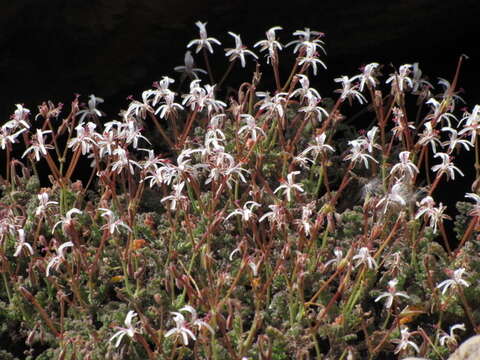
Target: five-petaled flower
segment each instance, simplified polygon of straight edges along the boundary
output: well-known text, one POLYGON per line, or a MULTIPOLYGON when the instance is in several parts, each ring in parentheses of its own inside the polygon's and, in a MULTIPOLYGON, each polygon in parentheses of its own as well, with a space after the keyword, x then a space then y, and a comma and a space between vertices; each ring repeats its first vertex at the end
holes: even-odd
POLYGON ((455 290, 460 289, 463 287, 469 287, 470 283, 463 279, 462 278, 462 277, 465 273, 466 269, 464 268, 460 268, 454 271, 447 269, 446 272, 450 277, 450 279, 445 280, 440 283, 436 286, 439 289, 441 289, 443 296, 450 288, 455 290))
POLYGON ((74 226, 75 220, 73 219, 73 215, 76 214, 82 214, 82 211, 76 208, 71 208, 61 220, 57 221, 54 225, 52 229, 53 234, 55 230, 58 225, 62 224, 62 230, 64 233, 68 233, 72 228, 74 226))
POLYGON ((388 282, 388 291, 381 294, 375 299, 375 303, 386 297, 385 306, 388 309, 390 309, 392 305, 395 298, 398 297, 403 297, 407 299, 411 298, 404 292, 402 291, 397 291, 396 287, 398 283, 398 279, 394 279, 388 282))
POLYGON ((401 176, 407 175, 409 179, 413 179, 416 173, 417 175, 419 171, 415 164, 409 159, 410 155, 410 151, 402 151, 399 155, 400 163, 395 164, 392 168, 390 172, 391 175, 396 175, 394 174, 400 173, 401 176))
POLYGON ((256 123, 255 119, 252 115, 248 114, 242 114, 241 113, 240 118, 244 119, 246 123, 246 125, 242 126, 238 131, 238 135, 240 135, 244 132, 250 133, 252 139, 255 143, 257 141, 258 133, 259 133, 265 137, 266 137, 266 135, 263 129, 257 126, 256 123))
POLYGON ((49 201, 49 197, 48 192, 44 191, 37 195, 39 202, 39 203, 35 211, 35 215, 38 217, 42 216, 42 217, 46 216, 46 212, 49 207, 54 205, 58 205, 58 202, 54 201, 49 201))
POLYGON ((111 342, 116 339, 115 347, 119 346, 122 340, 125 335, 133 339, 136 333, 140 333, 142 331, 141 330, 135 327, 132 323, 133 318, 137 317, 137 313, 131 310, 127 313, 125 320, 124 321, 125 327, 121 327, 117 326, 114 328, 119 330, 108 340, 111 342))
POLYGON ((353 81, 359 79, 360 81, 359 90, 362 92, 366 83, 368 87, 375 88, 377 83, 376 75, 379 64, 375 62, 363 66, 362 73, 351 78, 350 81, 353 81))
POLYGON ((36 133, 32 139, 32 141, 31 146, 26 149, 22 156, 22 158, 29 153, 33 151, 34 152, 36 161, 40 161, 40 155, 46 156, 47 154, 47 149, 54 149, 53 145, 45 144, 45 142, 44 135, 52 133, 52 131, 51 130, 41 131, 43 130, 37 128, 36 133))
POLYGON ((27 250, 30 255, 34 255, 34 251, 32 247, 26 240, 26 234, 24 229, 19 229, 17 230, 18 234, 18 240, 16 244, 16 250, 13 255, 15 257, 19 256, 24 248, 27 250))
POLYGON ((292 198, 292 192, 294 189, 300 192, 301 192, 305 191, 301 185, 294 182, 294 176, 300 174, 300 171, 293 171, 287 175, 287 181, 283 181, 283 184, 277 187, 274 191, 274 193, 276 193, 281 190, 284 189, 284 193, 286 196, 288 202, 290 202, 292 198))
POLYGON ((206 28, 207 22, 203 23, 199 21, 198 20, 195 24, 199 29, 200 38, 199 39, 195 39, 191 41, 187 44, 187 48, 189 48, 194 45, 197 45, 195 52, 198 53, 202 48, 206 48, 211 53, 213 53, 213 49, 211 43, 214 43, 218 45, 221 45, 220 41, 215 38, 211 37, 208 37, 207 34, 206 28))
POLYGON ((392 343, 394 343, 398 344, 396 348, 395 349, 394 353, 397 354, 402 351, 407 349, 408 347, 412 347, 417 353, 421 350, 419 348, 413 341, 409 340, 412 334, 413 333, 409 332, 409 327, 405 327, 401 329, 401 338, 392 340, 392 343))
POLYGON ((461 324, 456 324, 450 327, 449 332, 448 334, 442 330, 441 329, 442 336, 439 336, 439 341, 441 346, 445 346, 454 347, 458 345, 457 338, 457 337, 454 332, 458 329, 458 330, 465 331, 466 329, 465 325, 463 323, 461 324))
POLYGON ((235 48, 229 48, 225 49, 226 51, 225 56, 229 57, 229 60, 232 61, 238 58, 240 58, 242 68, 243 67, 245 67, 246 63, 245 59, 245 55, 249 55, 255 58, 256 59, 258 59, 258 56, 251 51, 246 48, 243 44, 240 36, 232 32, 228 32, 235 40, 235 48))
POLYGON ((68 241, 59 246, 57 250, 57 255, 53 256, 48 263, 46 269, 46 277, 50 276, 50 269, 52 268, 56 270, 60 267, 60 266, 65 260, 65 249, 69 247, 73 247, 75 245, 70 241, 68 241))
POLYGON ((125 228, 128 232, 132 232, 131 228, 124 222, 117 217, 110 209, 104 208, 100 208, 99 209, 103 213, 100 215, 106 219, 107 223, 100 228, 103 230, 108 230, 108 231, 111 235, 115 232, 120 232, 120 227, 125 228))
POLYGON ((187 327, 187 323, 182 313, 176 312, 171 312, 172 315, 174 315, 173 319, 175 323, 175 327, 166 332, 164 336, 169 337, 173 335, 182 337, 183 343, 186 347, 188 344, 188 340, 189 336, 194 342, 196 339, 196 337, 192 331, 187 327))
POLYGON ((103 115, 101 111, 97 109, 97 105, 103 103, 104 101, 103 99, 92 94, 91 94, 89 98, 88 104, 88 108, 83 110, 78 111, 75 115, 80 116, 80 118, 79 122, 82 124, 86 116, 94 119, 97 117, 101 117, 103 115))
POLYGON ((183 187, 185 186, 185 182, 181 182, 173 185, 174 190, 172 195, 167 196, 161 199, 161 202, 170 201, 170 210, 175 210, 177 206, 177 203, 183 204, 187 199, 188 198, 186 196, 182 194, 183 187))
POLYGON ((354 79, 344 75, 338 78, 335 78, 334 81, 342 84, 342 89, 338 89, 333 92, 341 93, 340 97, 343 102, 346 99, 348 99, 350 103, 352 103, 352 99, 356 99, 361 105, 367 102, 366 98, 362 95, 360 91, 357 91, 358 85, 352 85, 352 82, 354 79))
POLYGON ((437 233, 437 228, 439 224, 442 224, 444 219, 452 219, 448 215, 444 214, 447 207, 440 203, 438 207, 435 207, 435 202, 431 196, 427 196, 419 202, 421 203, 417 203, 418 209, 414 219, 418 219, 422 217, 426 217, 429 222, 429 227, 432 229, 433 233, 437 233))
POLYGON ((356 261, 355 267, 357 267, 363 264, 364 265, 368 268, 371 269, 375 269, 379 266, 378 265, 375 260, 370 254, 370 250, 366 247, 361 247, 363 248, 360 248, 357 254, 352 257, 352 261, 356 261))
POLYGON ((369 168, 368 160, 371 160, 378 164, 378 161, 374 159, 370 154, 365 153, 365 149, 368 149, 368 143, 363 139, 356 139, 348 142, 351 148, 349 149, 350 153, 344 157, 344 160, 350 160, 354 164, 359 160, 363 161, 364 164, 367 169, 369 168))
POLYGON ((454 165, 449 154, 439 152, 434 155, 435 158, 440 157, 443 163, 432 166, 432 171, 437 172, 438 172, 437 176, 444 173, 447 175, 447 178, 455 179, 455 171, 459 173, 462 177, 464 174, 458 167, 454 166, 454 165))
POLYGON ((254 208, 259 207, 260 207, 260 204, 254 201, 247 201, 243 206, 243 208, 238 208, 228 215, 225 219, 226 222, 230 217, 237 215, 241 215, 242 219, 242 221, 247 222, 252 218, 256 216, 255 215, 253 211, 254 208))
POLYGON ((267 39, 259 41, 253 45, 256 47, 261 46, 260 51, 268 50, 267 62, 268 64, 271 58, 273 62, 277 61, 277 49, 282 51, 282 45, 276 40, 276 36, 275 31, 283 29, 279 26, 275 26, 271 28, 266 32, 267 39))
POLYGON ((174 70, 183 74, 183 76, 187 76, 193 79, 198 79, 198 77, 197 73, 207 74, 207 71, 204 70, 199 68, 196 68, 195 65, 193 57, 190 51, 186 51, 184 59, 184 65, 178 66, 175 67, 174 70))

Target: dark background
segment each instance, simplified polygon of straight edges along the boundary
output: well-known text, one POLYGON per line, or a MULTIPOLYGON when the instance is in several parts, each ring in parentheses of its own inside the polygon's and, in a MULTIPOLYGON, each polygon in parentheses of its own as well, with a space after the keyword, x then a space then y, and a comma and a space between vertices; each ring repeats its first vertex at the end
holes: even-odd
MULTIPOLYGON (((35 114, 37 105, 46 100, 66 103, 68 109, 75 92, 81 94, 84 102, 91 93, 106 99, 100 108, 107 113, 107 120, 115 119, 120 109, 127 107, 129 94, 139 99, 142 91, 164 75, 179 78, 172 68, 182 64, 187 42, 198 37, 198 30, 194 23, 199 20, 208 22, 207 29, 209 35, 218 38, 222 43, 211 60, 217 81, 228 65, 222 48, 234 46, 233 38, 226 34, 230 31, 241 34, 244 44, 250 47, 258 40, 265 38, 264 31, 278 24, 285 29, 279 33, 281 43, 285 44, 293 39, 292 32, 305 27, 324 32, 328 56, 322 59, 327 62, 328 71, 320 70, 319 74, 312 82, 323 96, 330 96, 334 86, 333 79, 341 75, 356 75, 360 66, 374 61, 384 64, 384 73, 388 75, 401 64, 417 62, 435 85, 438 76, 452 80, 459 56, 464 53, 471 58, 464 63, 459 81, 470 109, 480 101, 480 55, 479 36, 480 2, 476 0, 406 0, 402 1, 358 0, 292 0, 283 3, 270 1, 228 0, 195 1, 187 0, 19 0, 11 1, 3 0, 0 10, 0 90, 0 123, 14 111, 16 103, 22 103, 35 114)), ((459 165, 467 175, 454 185, 442 181, 442 186, 436 193, 436 197, 448 205, 450 215, 454 210, 454 201, 462 198, 472 182, 473 167, 468 153, 465 167, 459 165)), ((227 83, 234 85, 250 79, 254 64, 249 58, 246 72, 237 65, 227 83)), ((281 57, 283 81, 288 74, 293 58, 290 47, 281 57)), ((262 64, 267 88, 271 71, 262 64)), ((205 68, 200 53, 196 58, 198 66, 205 68)))
MULTIPOLYGON (((198 31, 194 23, 199 20, 208 21, 207 30, 209 35, 217 38, 223 43, 212 60, 217 80, 227 65, 223 48, 233 46, 233 40, 226 31, 240 33, 244 43, 250 47, 257 41, 265 37, 264 32, 272 26, 279 25, 285 29, 278 33, 283 44, 293 39, 292 32, 305 27, 325 32, 328 71, 320 71, 316 85, 324 96, 329 96, 334 85, 333 78, 344 74, 355 75, 361 65, 374 61, 387 65, 385 73, 390 73, 389 63, 396 67, 404 63, 420 62, 421 69, 434 80, 439 76, 451 79, 460 53, 467 54, 471 59, 465 63, 459 83, 466 90, 465 97, 471 105, 479 102, 480 57, 479 28, 480 2, 473 0, 406 0, 402 1, 356 0, 320 0, 314 1, 296 0, 285 2, 238 0, 193 1, 189 0, 19 0, 11 1, 3 0, 0 15, 0 73, 1 77, 0 116, 4 119, 13 112, 15 103, 23 103, 33 111, 44 99, 69 104, 75 92, 82 94, 85 101, 90 93, 105 98, 104 109, 110 117, 116 117, 119 109, 127 105, 126 96, 132 94, 137 97, 163 75, 178 77, 173 71, 173 67, 182 64, 187 41, 198 37, 198 31)), ((238 71, 244 80, 250 77, 252 66, 246 71, 238 71)), ((197 64, 204 68, 202 56, 196 56, 197 64)), ((291 63, 286 57, 284 77, 291 63)))

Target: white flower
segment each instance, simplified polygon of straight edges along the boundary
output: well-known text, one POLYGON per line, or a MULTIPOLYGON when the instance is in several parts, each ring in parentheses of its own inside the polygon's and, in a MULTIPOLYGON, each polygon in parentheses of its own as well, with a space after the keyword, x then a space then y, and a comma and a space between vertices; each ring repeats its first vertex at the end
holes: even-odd
POLYGON ((169 89, 170 84, 175 83, 175 80, 167 76, 163 76, 161 80, 154 84, 156 89, 147 90, 143 92, 142 97, 148 99, 153 96, 153 100, 151 103, 152 106, 156 106, 161 100, 170 96, 174 97, 175 93, 169 89))
POLYGON ((190 313, 191 315, 191 319, 190 323, 195 326, 197 326, 200 331, 203 327, 209 330, 212 335, 214 335, 214 331, 212 327, 205 321, 201 319, 198 318, 198 315, 196 311, 193 307, 189 305, 186 305, 179 310, 180 311, 186 311, 190 313))
POLYGON ((292 34, 300 39, 289 42, 286 46, 295 45, 293 53, 297 53, 298 50, 302 50, 307 46, 312 46, 319 47, 325 54, 325 50, 323 47, 324 42, 318 38, 324 36, 324 33, 310 30, 308 27, 303 30, 297 30, 292 34), (312 40, 312 36, 318 37, 312 40))
POLYGON ((292 163, 297 164, 297 163, 303 168, 308 168, 309 166, 309 164, 313 164, 315 162, 307 156, 306 156, 303 152, 298 155, 294 157, 293 156, 292 163))
POLYGON ((282 30, 282 27, 278 26, 277 26, 270 28, 266 33, 267 38, 268 39, 259 41, 253 45, 256 47, 261 46, 260 51, 264 51, 268 50, 269 54, 267 57, 267 63, 269 63, 269 61, 270 57, 273 61, 276 61, 276 55, 277 49, 282 51, 282 45, 276 40, 276 36, 275 31, 280 30, 282 30))
POLYGON ((409 77, 407 76, 410 74, 412 66, 411 64, 405 64, 400 66, 398 74, 397 73, 393 74, 388 78, 386 82, 387 84, 391 82, 392 84, 392 92, 397 90, 401 92, 405 91, 404 90, 404 86, 406 85, 410 88, 414 87, 413 86, 413 80, 409 77))
POLYGON ((10 120, 6 122, 3 126, 11 130, 13 129, 22 128, 26 130, 26 129, 30 129, 30 125, 27 121, 30 113, 30 109, 24 108, 22 104, 16 104, 17 109, 15 110, 13 115, 12 115, 10 120))
POLYGON ((54 232, 56 227, 60 224, 62 224, 62 231, 65 232, 74 224, 74 219, 72 218, 74 214, 80 214, 83 212, 82 211, 76 208, 72 208, 66 213, 65 217, 62 217, 62 219, 55 223, 52 229, 52 235, 54 232))
POLYGON ((338 266, 342 260, 343 258, 343 251, 340 249, 342 248, 335 248, 334 251, 335 258, 331 259, 324 264, 325 267, 327 267, 330 265, 334 265, 338 266))
POLYGON ((189 336, 195 342, 196 338, 192 331, 186 326, 186 321, 184 317, 181 313, 177 312, 171 312, 171 314, 175 316, 174 317, 173 319, 175 323, 175 327, 171 329, 163 336, 168 337, 169 337, 173 335, 177 336, 179 335, 182 337, 183 343, 186 347, 188 344, 188 340, 189 336))
POLYGON ((91 93, 88 103, 88 109, 85 109, 77 112, 76 116, 80 116, 80 118, 79 122, 82 123, 86 116, 88 116, 92 118, 100 117, 103 115, 101 111, 97 109, 97 105, 103 103, 104 101, 103 99, 92 94, 91 93))
POLYGON ((28 129, 24 128, 12 134, 12 131, 4 124, 0 129, 0 149, 5 150, 7 146, 9 146, 14 143, 15 143, 17 139, 16 139, 19 135, 27 130, 28 129))
POLYGON ((32 141, 31 146, 26 149, 22 156, 22 158, 29 153, 33 151, 34 152, 36 161, 40 161, 40 154, 44 156, 47 155, 47 149, 53 149, 55 148, 51 145, 45 144, 45 142, 44 135, 52 133, 53 132, 49 130, 43 131, 41 129, 37 129, 36 131, 36 135, 34 135, 34 136, 31 141, 32 141))
POLYGON ((458 345, 457 338, 454 332, 454 331, 458 329, 458 330, 465 331, 466 329, 464 324, 460 324, 456 324, 450 327, 449 331, 449 335, 443 331, 442 330, 443 336, 439 337, 439 341, 441 346, 449 345, 454 346, 458 345))
POLYGON ((109 229, 108 230, 111 235, 116 231, 116 232, 120 232, 120 227, 122 227, 128 231, 128 232, 132 232, 131 228, 124 222, 122 220, 118 219, 116 215, 110 210, 105 208, 99 208, 102 212, 101 216, 105 218, 107 222, 106 224, 101 227, 101 230, 109 229))
POLYGON ((262 260, 260 260, 255 264, 251 259, 248 263, 248 266, 251 268, 253 276, 256 277, 258 276, 258 271, 261 264, 262 260))
POLYGON ((331 146, 325 143, 326 138, 326 134, 325 132, 323 133, 315 136, 315 143, 309 145, 301 154, 301 156, 306 156, 309 152, 313 152, 314 154, 314 159, 320 154, 325 154, 328 152, 333 152, 336 150, 331 146))
POLYGON ((265 137, 266 137, 266 135, 264 131, 260 127, 256 126, 256 122, 254 117, 252 115, 248 114, 242 114, 241 113, 240 118, 244 119, 246 123, 246 125, 242 126, 238 131, 238 135, 240 135, 245 131, 251 134, 251 138, 256 142, 257 141, 258 133, 259 133, 265 137))
POLYGON ((68 147, 74 149, 72 150, 77 150, 77 148, 81 148, 82 155, 85 155, 90 152, 92 146, 97 145, 95 138, 100 134, 95 133, 96 124, 92 122, 85 123, 80 123, 75 129, 77 133, 77 137, 70 139, 68 143, 68 147))
POLYGON ((452 84, 447 80, 439 77, 438 84, 442 86, 444 91, 442 95, 441 93, 443 99, 446 99, 451 96, 453 98, 454 102, 461 102, 464 104, 466 103, 464 99, 458 95, 456 91, 452 88, 452 84))
POLYGON ((150 105, 150 101, 149 99, 151 92, 149 90, 142 92, 142 101, 132 100, 127 109, 123 114, 124 119, 127 120, 131 117, 140 118, 144 120, 148 113, 153 113, 154 111, 153 107, 150 105))
POLYGON ((178 203, 182 203, 186 201, 187 197, 183 195, 182 194, 183 187, 185 186, 185 182, 181 182, 181 183, 173 185, 174 190, 173 195, 170 195, 165 197, 161 199, 161 202, 168 201, 170 201, 170 210, 175 210, 178 202, 178 203))
POLYGON ((315 97, 317 98, 321 98, 321 97, 317 90, 313 88, 310 87, 310 83, 308 77, 302 74, 298 74, 294 77, 298 78, 300 83, 301 87, 293 91, 289 96, 289 98, 295 97, 296 96, 300 96, 301 100, 302 103, 306 97, 310 95, 315 97))
POLYGON ((428 196, 422 199, 420 203, 416 202, 419 207, 415 216, 415 220, 423 216, 427 217, 429 221, 429 227, 432 228, 433 233, 437 233, 437 228, 439 223, 443 223, 443 219, 450 219, 450 216, 443 214, 447 207, 440 203, 436 209, 435 202, 432 197, 428 196))
POLYGON ((359 90, 363 91, 365 84, 370 87, 375 88, 377 83, 376 76, 377 69, 379 66, 379 64, 375 62, 368 64, 363 68, 362 73, 351 78, 350 81, 353 81, 357 79, 360 79, 360 83, 359 90))
POLYGON ((356 261, 355 267, 357 267, 363 264, 370 269, 374 269, 378 267, 378 266, 374 258, 370 255, 370 251, 367 247, 363 247, 361 248, 360 248, 357 254, 352 257, 352 260, 356 261))
POLYGON ((180 110, 184 110, 183 106, 179 104, 174 102, 174 97, 175 97, 174 93, 172 93, 164 96, 164 103, 163 103, 159 106, 155 112, 155 115, 159 113, 159 117, 163 119, 163 118, 167 117, 171 114, 176 114, 180 110))
POLYGON ((316 43, 308 42, 303 42, 302 45, 304 45, 305 49, 305 55, 301 57, 299 57, 299 62, 297 63, 301 66, 304 65, 308 65, 312 66, 314 76, 315 75, 317 74, 317 64, 323 65, 324 69, 328 69, 324 62, 319 59, 318 58, 318 54, 316 50, 317 45, 316 43))
POLYGON ((18 240, 16 244, 16 250, 13 255, 14 257, 18 257, 22 251, 23 248, 26 248, 30 255, 33 255, 34 253, 32 246, 26 241, 26 235, 24 229, 19 229, 17 230, 18 234, 18 240))
POLYGON ((368 161, 369 159, 377 163, 379 162, 370 155, 365 153, 365 148, 367 144, 366 140, 361 139, 357 139, 348 142, 349 145, 351 145, 350 154, 344 157, 344 160, 350 160, 354 164, 359 160, 363 161, 364 165, 368 170, 369 166, 368 161))
POLYGON ((404 292, 402 291, 397 291, 396 286, 398 283, 398 279, 394 279, 388 282, 388 291, 381 294, 375 299, 375 303, 386 297, 385 306, 388 309, 390 309, 392 305, 395 298, 396 297, 403 297, 407 299, 411 298, 404 292))
POLYGON ((442 146, 447 146, 448 144, 448 153, 451 153, 455 149, 457 145, 463 145, 464 149, 468 151, 471 149, 469 148, 474 146, 473 145, 470 141, 458 138, 458 131, 450 127, 444 127, 440 130, 450 132, 450 135, 449 140, 442 143, 442 146))
POLYGON ((57 250, 57 255, 52 257, 52 258, 47 265, 46 270, 46 277, 50 276, 50 269, 53 268, 58 271, 59 266, 65 261, 65 256, 64 252, 67 247, 72 247, 75 245, 70 241, 68 241, 59 246, 57 250))
POLYGON ((199 39, 195 39, 191 41, 187 44, 187 48, 189 48, 194 45, 197 45, 195 52, 198 53, 202 48, 206 48, 211 53, 213 53, 213 49, 211 43, 214 43, 218 45, 221 45, 220 41, 215 38, 211 37, 208 37, 207 34, 206 28, 207 22, 203 23, 199 21, 198 20, 195 24, 199 29, 200 38, 199 39))
POLYGON ((365 142, 365 145, 367 149, 370 154, 373 152, 373 148, 380 149, 381 151, 382 147, 380 145, 375 142, 375 140, 377 133, 379 129, 377 126, 373 126, 366 134, 363 138, 365 142))
POLYGON ((312 224, 310 220, 310 218, 315 208, 315 201, 313 201, 302 207, 302 215, 301 219, 298 219, 294 220, 294 223, 298 224, 299 229, 304 231, 305 236, 310 236, 311 232, 312 224))
POLYGON ((415 216, 415 220, 425 215, 427 215, 431 212, 435 205, 435 203, 434 199, 430 196, 426 196, 426 197, 421 200, 421 201, 416 203, 416 204, 419 208, 415 216))
POLYGON ((438 176, 443 173, 447 174, 447 178, 455 179, 455 171, 456 171, 462 176, 464 176, 463 172, 458 168, 451 162, 451 159, 449 154, 439 152, 434 155, 435 158, 440 157, 443 163, 432 166, 432 171, 437 172, 438 172, 437 176, 438 176))
POLYGON ((275 224, 279 229, 282 225, 286 224, 286 218, 285 209, 280 205, 268 205, 271 210, 271 211, 264 214, 259 220, 259 222, 261 222, 266 219, 268 219, 271 224, 275 224))
POLYGON ((433 153, 437 153, 436 143, 437 144, 441 145, 438 134, 438 130, 435 130, 433 126, 432 121, 429 121, 424 124, 425 128, 421 134, 419 134, 418 144, 424 146, 430 143, 433 153))
POLYGON ((480 129, 480 105, 475 105, 471 113, 466 112, 463 117, 459 123, 459 127, 463 120, 467 121, 466 122, 461 131, 460 129, 459 135, 463 135, 465 133, 470 133, 470 143, 475 144, 476 139, 480 129))
POLYGON ((125 139, 125 143, 128 145, 132 144, 133 148, 138 148, 138 143, 139 139, 144 139, 147 143, 151 144, 149 140, 141 134, 141 129, 138 124, 139 124, 138 121, 133 118, 128 118, 130 119, 127 119, 123 127, 122 135, 125 139))
POLYGON ((258 59, 258 56, 251 51, 246 48, 243 44, 240 36, 232 32, 228 32, 228 34, 235 38, 235 48, 229 48, 225 49, 226 51, 225 56, 229 57, 229 61, 232 61, 238 58, 240 58, 242 68, 243 66, 244 68, 246 63, 245 60, 245 56, 246 54, 258 59))
POLYGON ((135 174, 134 173, 134 169, 133 165, 138 166, 136 167, 141 168, 141 165, 137 162, 129 159, 128 154, 128 152, 124 149, 120 147, 118 147, 113 151, 113 155, 117 156, 116 157, 116 161, 111 162, 111 167, 112 171, 116 171, 118 175, 119 174, 120 174, 123 169, 128 169, 131 175, 135 174))
POLYGON ((206 105, 209 116, 213 110, 217 112, 221 111, 227 105, 223 102, 215 99, 214 91, 215 87, 207 84, 203 89, 200 85, 200 80, 195 78, 190 84, 190 90, 189 94, 182 95, 183 99, 182 104, 188 106, 193 110, 198 109, 196 110, 201 111, 206 105))
POLYGON ((276 115, 282 119, 284 115, 284 107, 287 101, 286 97, 287 93, 281 92, 277 93, 272 98, 268 92, 257 92, 256 95, 265 99, 259 101, 257 105, 260 105, 260 110, 265 110, 268 112, 268 116, 272 116, 276 115))
POLYGON ((108 340, 111 342, 115 339, 117 339, 116 344, 115 342, 115 347, 119 346, 124 336, 126 335, 131 338, 135 338, 134 337, 136 333, 140 333, 140 330, 136 328, 132 325, 132 322, 133 318, 137 316, 137 313, 131 310, 127 313, 126 319, 125 317, 124 323, 126 327, 125 328, 116 326, 115 328, 119 330, 108 340))
POLYGON ((333 92, 341 93, 340 97, 343 101, 348 98, 351 104, 352 99, 356 99, 361 105, 368 102, 367 101, 364 96, 357 90, 358 86, 356 85, 352 85, 353 77, 351 79, 344 75, 338 78, 335 78, 334 81, 342 84, 342 89, 338 89, 333 92))
POLYGON ((49 201, 49 197, 48 193, 44 191, 37 195, 38 201, 39 199, 39 204, 36 209, 35 212, 35 216, 39 217, 42 216, 46 216, 46 211, 50 205, 58 205, 58 202, 54 201, 49 201))
POLYGON ((305 113, 307 118, 313 116, 314 120, 317 120, 319 123, 322 119, 322 114, 326 117, 328 117, 328 112, 322 107, 318 106, 322 99, 311 94, 312 93, 307 93, 304 98, 308 100, 307 101, 306 106, 304 106, 298 109, 298 112, 303 112, 305 113))
POLYGON ((177 166, 171 165, 173 171, 169 170, 168 172, 168 176, 165 180, 165 184, 169 185, 172 179, 178 180, 180 178, 185 178, 189 181, 189 178, 197 178, 198 174, 198 169, 205 168, 207 165, 201 164, 190 165, 191 160, 192 162, 191 156, 195 153, 203 151, 200 149, 189 149, 187 148, 182 151, 177 158, 177 166))
POLYGON ((444 206, 441 202, 437 208, 432 208, 429 214, 428 215, 430 223, 429 224, 433 231, 433 233, 436 233, 438 224, 443 222, 444 219, 451 219, 451 217, 445 214, 444 213, 448 206, 444 206))
POLYGON ((425 117, 426 120, 432 120, 436 122, 434 123, 440 122, 444 119, 446 121, 449 127, 451 127, 451 120, 453 120, 457 121, 457 118, 452 114, 446 111, 446 107, 445 107, 443 102, 441 103, 435 99, 434 98, 430 98, 426 103, 431 105, 434 111, 430 114, 425 117))
POLYGON ((281 190, 284 189, 284 193, 286 196, 288 201, 290 202, 292 197, 292 192, 294 189, 300 192, 303 192, 304 190, 301 185, 294 183, 294 176, 300 174, 300 171, 293 171, 287 175, 287 179, 286 183, 285 180, 282 185, 281 185, 275 189, 274 193, 276 193, 281 190))
MULTIPOLYGON (((160 186, 165 183, 166 184, 170 184, 172 180, 176 174, 176 170, 174 166, 170 164, 166 161, 162 161, 159 166, 155 166, 155 168, 149 170, 148 172, 150 175, 145 177, 144 181, 150 180, 150 185, 151 189, 154 185, 160 186)), ((145 169, 145 164, 144 167, 145 169)))
POLYGON ((421 93, 419 90, 422 89, 428 89, 433 88, 433 85, 429 82, 422 78, 422 72, 420 68, 419 67, 419 63, 417 62, 412 65, 413 78, 412 76, 413 85, 412 92, 412 93, 417 95, 421 93))
POLYGON ((399 155, 400 162, 393 166, 390 172, 390 175, 394 175, 399 172, 401 176, 407 174, 410 179, 413 179, 415 175, 420 171, 418 169, 409 158, 410 156, 410 152, 408 151, 402 151, 399 155))
POLYGON ((223 110, 227 105, 225 102, 218 100, 215 99, 215 85, 211 86, 213 85, 206 84, 204 87, 206 91, 206 97, 205 102, 207 109, 208 114, 211 115, 212 111, 219 112, 223 111, 223 110))
POLYGON ((190 77, 191 78, 198 79, 198 77, 197 73, 207 74, 207 71, 206 71, 202 69, 193 67, 195 66, 195 65, 193 57, 190 51, 186 51, 184 59, 184 65, 174 67, 174 70, 190 77))
POLYGON ((436 286, 437 288, 442 289, 442 293, 443 295, 447 292, 449 288, 455 289, 463 287, 469 287, 470 283, 463 279, 462 278, 465 272, 465 268, 460 268, 452 272, 451 270, 447 270, 447 271, 451 277, 451 278, 443 281, 436 286))
POLYGON ((394 352, 396 354, 397 354, 401 351, 406 350, 409 346, 413 348, 417 353, 420 351, 418 347, 413 341, 409 340, 411 333, 407 330, 409 330, 408 327, 405 327, 401 329, 401 338, 392 340, 392 342, 398 344, 394 352))
POLYGON ((252 212, 255 207, 260 207, 260 204, 254 201, 247 201, 243 206, 243 208, 238 208, 228 215, 225 219, 226 222, 230 217, 237 215, 241 215, 242 217, 242 221, 247 222, 256 215, 252 212))
POLYGON ((473 205, 473 209, 468 212, 468 215, 473 216, 480 216, 480 196, 474 193, 468 193, 464 196, 467 198, 469 198, 475 201, 475 204, 473 205))

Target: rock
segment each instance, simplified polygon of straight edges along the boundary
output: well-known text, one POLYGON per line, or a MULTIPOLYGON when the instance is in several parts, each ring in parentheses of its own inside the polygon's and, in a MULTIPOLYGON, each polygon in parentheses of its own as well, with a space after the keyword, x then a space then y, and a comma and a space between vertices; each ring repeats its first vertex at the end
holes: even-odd
POLYGON ((480 359, 480 335, 472 337, 467 340, 463 343, 460 346, 447 360, 476 360, 480 359))

